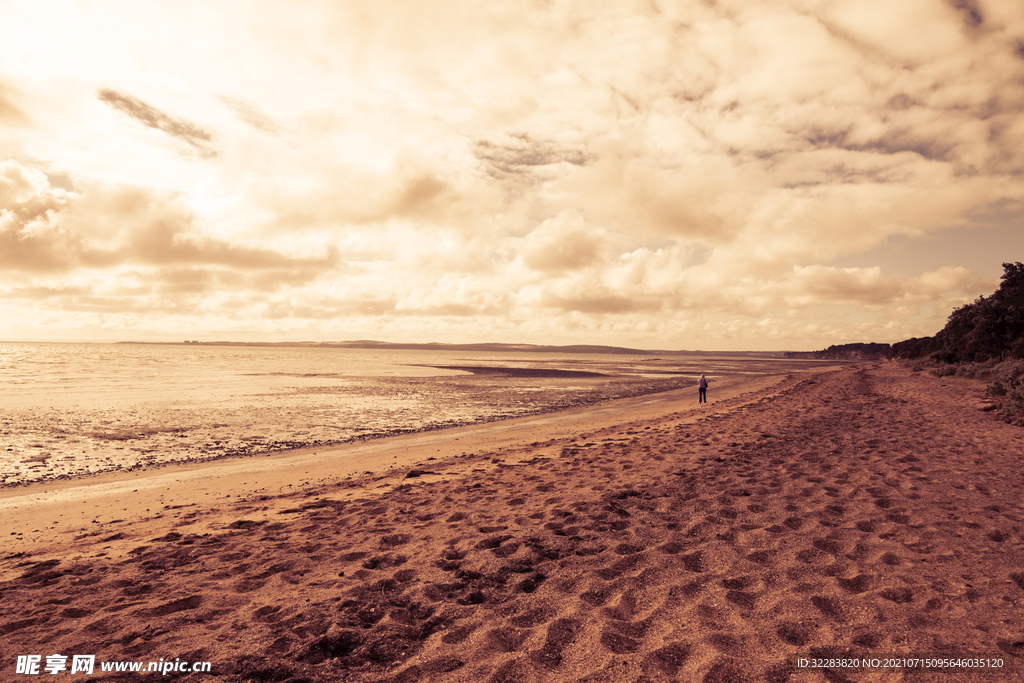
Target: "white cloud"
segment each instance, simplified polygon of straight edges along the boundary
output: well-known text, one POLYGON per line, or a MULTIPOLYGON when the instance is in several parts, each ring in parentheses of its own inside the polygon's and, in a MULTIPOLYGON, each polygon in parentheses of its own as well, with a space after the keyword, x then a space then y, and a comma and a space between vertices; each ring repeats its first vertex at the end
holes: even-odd
POLYGON ((548 273, 559 273, 581 269, 596 264, 603 255, 606 240, 600 232, 588 226, 578 213, 567 210, 543 222, 526 237, 522 253, 525 263, 536 270, 548 273))

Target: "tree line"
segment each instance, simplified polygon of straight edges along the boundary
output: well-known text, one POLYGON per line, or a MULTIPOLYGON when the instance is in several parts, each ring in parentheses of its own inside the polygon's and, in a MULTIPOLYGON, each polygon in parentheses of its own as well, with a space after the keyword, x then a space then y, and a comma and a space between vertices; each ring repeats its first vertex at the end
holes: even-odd
POLYGON ((1024 263, 1002 263, 1004 270, 999 288, 989 297, 982 296, 973 302, 955 309, 951 314, 945 327, 932 337, 914 338, 893 344, 890 357, 908 359, 928 357, 943 363, 966 363, 1013 358, 1024 359, 1024 263))

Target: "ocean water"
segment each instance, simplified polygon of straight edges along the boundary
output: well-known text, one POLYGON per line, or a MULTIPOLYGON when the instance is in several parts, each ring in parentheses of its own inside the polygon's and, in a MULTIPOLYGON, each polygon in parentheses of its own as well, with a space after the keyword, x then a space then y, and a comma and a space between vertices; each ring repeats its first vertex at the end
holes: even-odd
POLYGON ((542 413, 619 398, 693 386, 701 371, 719 377, 786 371, 775 361, 761 357, 626 356, 615 354, 561 354, 386 350, 310 347, 111 344, 0 343, 0 485, 12 486, 40 480, 73 478, 113 470, 130 470, 170 463, 252 456, 284 449, 331 444, 542 413), (601 373, 597 376, 517 376, 481 374, 432 366, 534 369, 601 373))

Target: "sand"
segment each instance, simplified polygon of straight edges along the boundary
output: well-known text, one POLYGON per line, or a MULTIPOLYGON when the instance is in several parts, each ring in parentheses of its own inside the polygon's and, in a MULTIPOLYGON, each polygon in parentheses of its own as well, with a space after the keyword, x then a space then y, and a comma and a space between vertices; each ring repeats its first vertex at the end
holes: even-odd
MULTIPOLYGON (((1024 658, 1024 430, 999 422, 985 407, 979 382, 915 374, 895 364, 883 363, 710 387, 711 405, 696 406, 696 390, 639 397, 574 411, 348 446, 5 491, 0 498, 0 518, 6 543, 0 565, 0 680, 32 680, 15 674, 16 655, 93 654, 100 661, 210 661, 211 673, 153 675, 153 680, 298 681, 929 681, 1014 680, 1024 658), (991 673, 800 668, 795 658, 980 655, 1000 658, 1003 668, 991 673)), ((88 680, 147 680, 137 674, 103 674, 98 668, 88 680)))

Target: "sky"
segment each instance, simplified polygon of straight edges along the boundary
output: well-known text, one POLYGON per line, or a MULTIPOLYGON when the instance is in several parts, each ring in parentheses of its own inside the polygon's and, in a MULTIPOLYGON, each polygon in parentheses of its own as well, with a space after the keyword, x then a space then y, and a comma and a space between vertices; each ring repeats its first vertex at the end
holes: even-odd
POLYGON ((775 0, 390 1, 0 2, 0 340, 171 340, 587 343, 654 349, 804 351, 850 342, 893 342, 936 333, 954 308, 996 290, 1004 261, 1024 261, 1024 6, 1017 0, 775 0))

